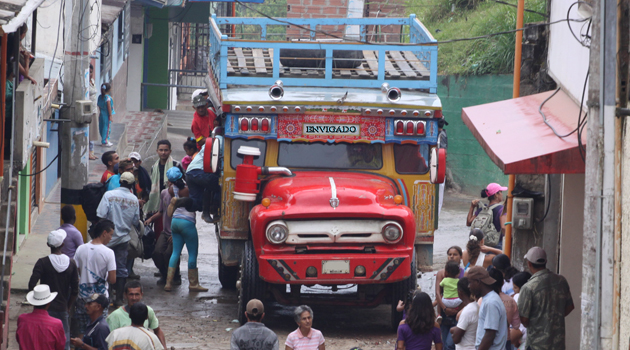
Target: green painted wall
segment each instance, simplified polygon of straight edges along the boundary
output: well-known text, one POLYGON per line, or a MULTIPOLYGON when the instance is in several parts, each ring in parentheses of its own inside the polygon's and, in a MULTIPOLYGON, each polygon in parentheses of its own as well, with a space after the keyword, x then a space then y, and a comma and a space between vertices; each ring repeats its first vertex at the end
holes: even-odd
MULTIPOLYGON (((169 29, 169 8, 158 9, 149 7, 146 22, 152 25, 152 32, 151 36, 147 41, 148 48, 145 52, 145 82, 150 83, 168 84, 169 29)), ((146 108, 151 109, 167 109, 168 105, 168 90, 164 87, 146 86, 146 108)))
POLYGON ((439 76, 438 94, 442 102, 444 114, 449 125, 445 127, 448 134, 448 151, 447 166, 452 172, 454 181, 462 188, 462 192, 473 195, 478 196, 481 189, 486 187, 488 183, 497 182, 506 186, 508 177, 494 164, 479 144, 461 118, 462 108, 470 106, 478 105, 512 98, 513 75, 488 75, 484 76, 439 76))
MULTIPOLYGON (((31 181, 30 183, 31 177, 27 176, 18 176, 18 188, 16 209, 17 213, 16 229, 19 235, 25 235, 24 238, 26 238, 30 230, 30 213, 31 187, 30 189, 31 181)), ((25 169, 31 169, 31 161, 30 158, 20 174, 27 174, 30 172, 25 169)), ((19 250, 19 245, 20 239, 18 239, 18 244, 15 245, 19 250)))
MULTIPOLYGON (((193 3, 187 2, 185 8, 149 8, 146 18, 146 23, 152 25, 152 33, 151 38, 147 39, 147 46, 145 52, 145 63, 146 67, 144 81, 150 83, 169 84, 168 70, 169 42, 169 22, 209 23, 210 7, 209 3, 193 3)), ((166 87, 147 86, 146 89, 147 96, 146 101, 146 108, 151 109, 159 108, 165 110, 168 106, 168 91, 166 87)))

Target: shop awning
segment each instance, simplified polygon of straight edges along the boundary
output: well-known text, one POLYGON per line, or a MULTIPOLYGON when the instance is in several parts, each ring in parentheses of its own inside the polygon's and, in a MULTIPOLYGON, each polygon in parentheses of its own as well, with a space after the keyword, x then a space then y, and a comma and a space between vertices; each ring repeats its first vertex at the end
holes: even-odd
MULTIPOLYGON (((462 119, 480 144, 496 165, 506 174, 541 174, 564 173, 584 173, 585 167, 579 152, 577 132, 565 138, 560 138, 543 122, 543 118, 539 112, 539 107, 554 91, 542 93, 519 98, 464 108, 462 112, 462 119)), ((565 135, 575 129, 578 123, 579 105, 561 90, 546 102, 542 109, 548 121, 560 135, 565 135)), ((581 141, 586 144, 586 127, 581 141)))

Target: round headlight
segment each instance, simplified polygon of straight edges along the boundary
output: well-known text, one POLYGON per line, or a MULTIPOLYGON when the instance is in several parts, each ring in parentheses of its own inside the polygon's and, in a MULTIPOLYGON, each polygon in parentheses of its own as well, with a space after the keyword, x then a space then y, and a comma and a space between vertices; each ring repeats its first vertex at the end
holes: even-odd
POLYGON ((276 244, 280 244, 285 242, 288 236, 288 228, 284 225, 279 224, 275 224, 268 227, 266 235, 268 240, 272 243, 276 244))
POLYGON ((385 239, 390 242, 395 242, 399 240, 401 238, 402 234, 402 230, 400 226, 396 224, 391 223, 386 225, 385 225, 382 230, 382 234, 385 239))

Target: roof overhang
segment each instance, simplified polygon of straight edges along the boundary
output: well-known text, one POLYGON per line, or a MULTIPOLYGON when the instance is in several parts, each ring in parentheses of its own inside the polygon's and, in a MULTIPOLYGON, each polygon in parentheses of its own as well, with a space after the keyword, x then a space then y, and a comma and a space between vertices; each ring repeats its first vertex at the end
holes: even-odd
POLYGON ((34 10, 38 8, 44 0, 2 0, 0 3, 0 24, 2 24, 2 32, 7 34, 15 32, 27 20, 34 10))
MULTIPOLYGON (((538 107, 555 92, 549 91, 543 93, 481 105, 462 108, 462 119, 485 151, 497 166, 506 174, 546 174, 569 173, 584 173, 585 165, 579 153, 577 132, 563 138, 555 135, 549 126, 544 123, 538 107)), ((565 92, 561 90, 544 104, 542 110, 546 116, 548 123, 552 125, 560 135, 564 135, 576 129, 578 122, 579 106, 565 92)), ((586 144, 586 127, 581 138, 583 143, 586 144)))

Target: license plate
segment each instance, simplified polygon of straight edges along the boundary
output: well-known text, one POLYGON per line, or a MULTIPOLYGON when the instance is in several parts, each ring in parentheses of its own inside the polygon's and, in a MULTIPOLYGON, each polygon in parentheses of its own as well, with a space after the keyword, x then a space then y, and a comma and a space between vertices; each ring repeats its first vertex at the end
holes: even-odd
POLYGON ((322 260, 322 274, 346 274, 350 272, 350 267, 349 260, 322 260))

